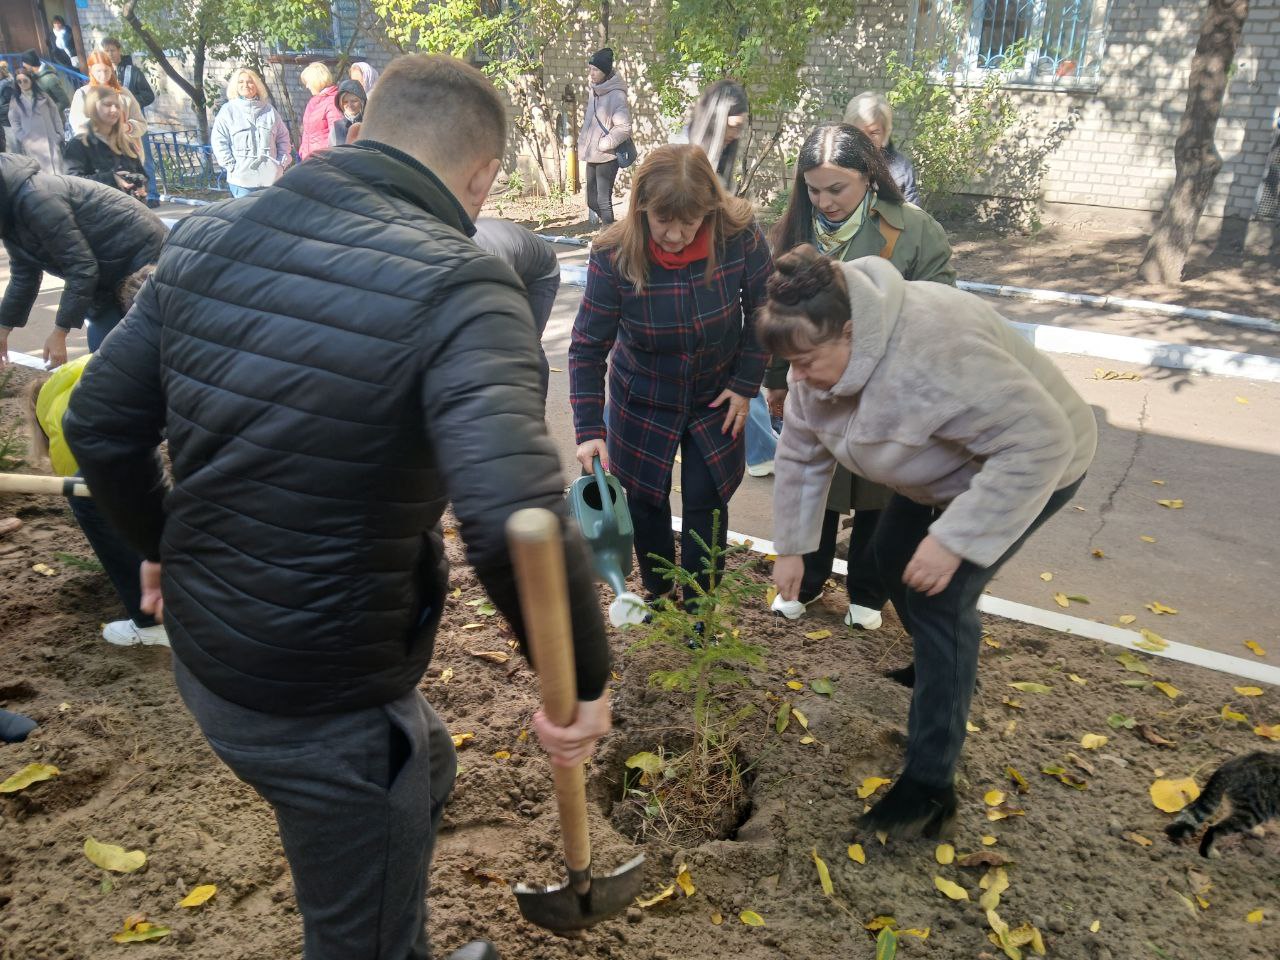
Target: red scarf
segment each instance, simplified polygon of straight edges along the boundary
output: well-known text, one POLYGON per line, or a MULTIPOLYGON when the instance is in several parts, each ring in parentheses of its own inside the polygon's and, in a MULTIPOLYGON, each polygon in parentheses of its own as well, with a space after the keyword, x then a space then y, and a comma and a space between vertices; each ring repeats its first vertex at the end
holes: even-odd
POLYGON ((650 235, 648 242, 648 250, 650 258, 655 264, 669 270, 677 270, 709 257, 709 223, 705 220, 691 242, 677 253, 670 253, 662 249, 650 235))

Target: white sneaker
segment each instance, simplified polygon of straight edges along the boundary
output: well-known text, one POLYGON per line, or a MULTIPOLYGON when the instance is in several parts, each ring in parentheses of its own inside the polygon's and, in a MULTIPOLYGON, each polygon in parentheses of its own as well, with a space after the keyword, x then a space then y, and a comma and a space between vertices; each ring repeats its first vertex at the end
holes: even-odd
POLYGON ((754 477, 765 477, 773 474, 774 470, 774 460, 769 460, 758 464, 747 466, 747 474, 754 477))
POLYGON ((824 595, 820 592, 807 603, 796 600, 785 600, 779 595, 775 596, 770 608, 773 612, 778 613, 790 620, 795 620, 803 616, 809 605, 819 600, 824 595))
POLYGON ((169 646, 169 640, 164 626, 160 624, 147 627, 138 627, 130 618, 105 624, 102 631, 103 638, 109 643, 120 646, 152 645, 169 646))
POLYGON ((881 613, 873 609, 850 603, 844 621, 847 626, 870 630, 875 630, 881 628, 883 622, 881 613))

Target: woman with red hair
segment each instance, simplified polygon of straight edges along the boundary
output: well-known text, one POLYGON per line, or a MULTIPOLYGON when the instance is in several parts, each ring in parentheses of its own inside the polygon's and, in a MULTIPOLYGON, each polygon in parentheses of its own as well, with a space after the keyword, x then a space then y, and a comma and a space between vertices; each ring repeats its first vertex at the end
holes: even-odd
POLYGON ((125 119, 126 135, 140 145, 148 127, 137 100, 121 83, 110 55, 103 50, 96 50, 87 57, 89 83, 77 89, 73 95, 67 120, 75 137, 85 134, 89 117, 85 107, 85 98, 89 89, 95 87, 107 87, 118 93, 121 99, 122 113, 125 119))

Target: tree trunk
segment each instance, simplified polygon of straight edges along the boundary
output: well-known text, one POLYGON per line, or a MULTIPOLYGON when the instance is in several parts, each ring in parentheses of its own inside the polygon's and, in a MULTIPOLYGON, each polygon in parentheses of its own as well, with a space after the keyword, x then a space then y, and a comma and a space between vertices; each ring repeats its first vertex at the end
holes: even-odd
POLYGON ((154 37, 141 22, 135 11, 135 0, 128 0, 121 13, 122 18, 131 26, 160 67, 191 100, 201 132, 202 142, 209 143, 209 127, 207 115, 207 106, 203 88, 203 45, 202 43, 195 85, 181 74, 154 37))
POLYGON ((1170 197, 1153 233, 1138 272, 1140 278, 1148 282, 1177 283, 1181 281, 1184 267, 1200 218, 1223 161, 1213 141, 1232 65, 1249 9, 1248 0, 1209 0, 1190 70, 1188 97, 1175 147, 1175 180, 1170 197))
POLYGON ((206 145, 210 145, 210 127, 205 89, 206 44, 203 38, 197 41, 193 58, 193 75, 194 85, 198 91, 198 97, 193 97, 193 101, 201 143, 206 145))

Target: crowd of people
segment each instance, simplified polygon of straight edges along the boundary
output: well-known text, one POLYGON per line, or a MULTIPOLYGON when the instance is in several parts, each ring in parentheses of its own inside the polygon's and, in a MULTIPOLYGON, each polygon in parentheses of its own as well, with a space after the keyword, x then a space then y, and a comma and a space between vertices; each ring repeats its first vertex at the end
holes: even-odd
MULTIPOLYGON (((30 157, 0 156, 0 223, 13 275, 0 307, 0 359, 11 328, 26 322, 44 270, 68 279, 46 359, 65 363, 65 331, 89 318, 93 358, 59 370, 33 393, 32 418, 56 472, 80 471, 94 495, 75 515, 102 556, 130 619, 111 642, 171 644, 177 687, 216 754, 273 806, 294 880, 308 960, 349 956, 352 942, 371 944, 363 956, 426 958, 426 883, 437 826, 457 768, 449 735, 420 690, 448 589, 440 517, 451 504, 476 575, 523 645, 525 632, 503 526, 515 510, 543 506, 561 517, 579 705, 568 727, 535 715, 533 727, 555 765, 580 764, 610 727, 610 653, 585 546, 566 520, 562 476, 545 421, 548 367, 539 342, 559 284, 555 254, 520 226, 478 217, 507 151, 506 107, 488 79, 453 57, 397 57, 380 77, 365 63, 339 84, 321 63, 302 72, 309 93, 297 163, 260 77, 245 68, 232 73, 213 137, 235 199, 197 210, 169 232, 115 178, 56 176, 30 157), (29 224, 61 216, 79 259, 29 224), (168 441, 169 475, 156 453, 168 441)), ((708 587, 714 574, 699 543, 725 542, 731 498, 747 471, 753 423, 774 475, 777 613, 799 619, 826 587, 843 516, 854 511, 845 623, 875 630, 888 600, 913 639, 915 664, 895 677, 913 688, 903 773, 859 825, 901 836, 945 835, 958 808, 954 784, 977 667, 979 595, 1004 562, 1078 490, 1097 444, 1093 414, 1059 372, 980 299, 957 290, 945 230, 914 202, 911 163, 891 147, 892 109, 875 93, 854 98, 843 122, 819 124, 802 143, 785 212, 766 234, 739 190, 739 146, 751 119, 746 90, 727 79, 706 89, 677 139, 635 158, 626 88, 607 47, 589 58, 590 95, 579 138, 589 209, 600 221, 569 349, 570 395, 579 464, 588 472, 597 458, 621 480, 634 519, 636 557, 649 604, 682 604, 653 558, 680 562, 708 587), (626 213, 614 219, 613 191, 619 168, 636 161, 626 213), (677 543, 669 503, 680 461, 684 528, 677 543)), ((74 162, 97 171, 91 138, 126 149, 136 118, 107 64, 89 57, 101 78, 81 99, 87 125, 74 162)), ((476 941, 453 954, 459 960, 496 958, 492 944, 476 941)))

